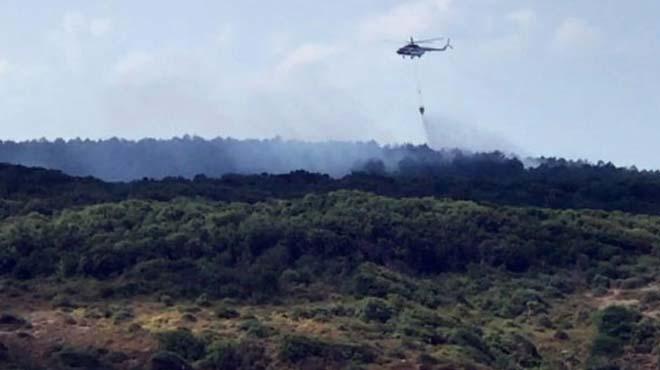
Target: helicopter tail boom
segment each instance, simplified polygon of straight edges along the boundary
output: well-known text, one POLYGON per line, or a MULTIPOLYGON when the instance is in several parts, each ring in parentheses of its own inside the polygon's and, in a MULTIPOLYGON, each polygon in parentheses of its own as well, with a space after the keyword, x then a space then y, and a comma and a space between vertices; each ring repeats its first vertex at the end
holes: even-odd
POLYGON ((453 49, 453 47, 451 44, 451 40, 449 39, 447 39, 447 43, 443 47, 439 48, 434 48, 426 47, 422 48, 427 51, 445 51, 448 49, 453 49))

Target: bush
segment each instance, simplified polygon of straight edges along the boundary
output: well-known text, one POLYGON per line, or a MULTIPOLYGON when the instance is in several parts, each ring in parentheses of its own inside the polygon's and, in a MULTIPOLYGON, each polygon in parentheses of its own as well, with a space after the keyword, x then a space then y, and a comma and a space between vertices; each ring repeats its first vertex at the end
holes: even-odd
POLYGON ((283 271, 280 276, 280 280, 283 284, 292 285, 300 284, 301 285, 309 285, 311 281, 311 275, 306 271, 301 271, 289 269, 283 271))
POLYGON ((110 363, 117 364, 125 362, 129 360, 130 356, 123 352, 112 352, 107 355, 106 360, 110 362, 110 363))
POLYGON ((5 330, 17 330, 24 327, 29 326, 28 321, 21 317, 17 315, 10 313, 0 313, 0 329, 5 330))
POLYGON ((236 370, 241 369, 242 361, 241 354, 234 343, 224 342, 214 343, 208 354, 205 358, 198 366, 203 369, 226 370, 236 370))
POLYGON ((313 357, 320 358, 335 362, 355 361, 363 363, 371 363, 375 359, 375 355, 371 349, 367 347, 347 344, 331 343, 307 337, 299 336, 286 336, 280 346, 279 357, 283 360, 292 363, 296 363, 308 358, 313 357))
POLYGON ((51 299, 51 302, 54 307, 61 308, 70 309, 74 309, 78 307, 78 305, 74 303, 70 297, 65 295, 60 295, 58 294, 51 299))
POLYGON ((169 307, 173 305, 174 303, 173 299, 170 295, 164 294, 163 294, 158 297, 158 301, 169 307))
POLYGON ((57 361, 64 366, 72 368, 91 369, 101 369, 102 365, 100 360, 98 351, 91 350, 67 349, 63 349, 53 354, 57 361))
POLYGON ((641 299, 641 303, 648 305, 650 304, 654 304, 660 302, 660 291, 654 290, 647 292, 643 295, 641 299))
POLYGON ((541 314, 537 316, 536 321, 538 325, 544 328, 549 329, 554 329, 555 325, 552 321, 547 314, 541 314))
POLYGON ((639 312, 623 306, 610 306, 597 313, 595 319, 598 332, 592 343, 591 350, 591 363, 602 363, 601 358, 606 358, 610 359, 620 357, 624 352, 624 346, 630 343, 633 339, 633 334, 638 334, 638 344, 642 347, 648 346, 649 342, 647 336, 655 336, 655 331, 641 325, 637 325, 641 318, 639 312))
POLYGON ((194 336, 189 330, 181 329, 172 331, 164 332, 159 334, 158 338, 161 352, 162 351, 174 353, 190 361, 196 361, 204 357, 206 353, 206 343, 202 340, 194 336))
POLYGON ((619 356, 623 354, 625 342, 619 338, 614 337, 601 333, 596 336, 592 344, 591 351, 592 356, 601 356, 610 358, 614 358, 619 356))
POLYGON ((592 294, 596 297, 602 297, 608 294, 609 292, 610 291, 606 288, 601 286, 596 286, 591 289, 592 294))
POLYGON ((360 316, 363 320, 368 322, 373 321, 384 323, 388 321, 395 313, 395 309, 388 302, 384 300, 379 298, 370 297, 365 299, 360 303, 361 307, 360 310, 360 316))
POLYGON ((562 330, 558 330, 554 332, 553 338, 558 340, 563 341, 570 339, 569 334, 562 330))
POLYGON ((301 361, 306 358, 314 356, 315 357, 319 357, 322 355, 323 349, 322 343, 319 342, 306 337, 298 336, 288 336, 284 339, 279 352, 280 358, 286 361, 294 363, 301 361))
POLYGON ((643 353, 651 353, 658 343, 658 334, 660 331, 660 327, 655 320, 644 318, 636 325, 632 334, 631 343, 636 352, 643 353))
POLYGON ((265 369, 267 365, 270 361, 267 357, 262 346, 246 341, 237 344, 233 342, 222 341, 213 343, 209 348, 208 355, 198 364, 198 368, 202 369, 225 370, 256 370, 265 369))
POLYGON ((622 370, 617 364, 613 363, 611 359, 606 357, 592 357, 589 358, 585 368, 588 370, 622 370))
POLYGON ((434 357, 426 353, 421 353, 417 358, 417 362, 423 366, 428 366, 432 367, 435 365, 439 364, 439 360, 434 357))
POLYGON ((249 336, 253 336, 259 338, 264 338, 274 335, 275 331, 272 327, 265 325, 256 319, 250 319, 241 323, 239 327, 241 330, 246 331, 249 336))
POLYGON ((322 309, 314 308, 300 307, 296 307, 290 312, 290 317, 295 320, 307 319, 311 319, 324 320, 328 318, 329 312, 328 310, 321 308, 322 309))
POLYGON ((195 299, 195 304, 198 306, 203 307, 207 307, 211 306, 211 303, 209 298, 207 294, 204 293, 197 297, 196 301, 195 299))
POLYGON ((577 282, 570 279, 566 277, 558 275, 553 275, 549 281, 549 285, 564 294, 570 294, 574 292, 576 288, 577 282))
POLYGON ((134 318, 134 314, 132 310, 132 309, 125 307, 112 307, 111 310, 113 312, 112 316, 114 324, 118 324, 123 322, 132 320, 134 318))
POLYGON ((534 343, 527 338, 517 333, 505 333, 489 338, 488 342, 489 352, 494 352, 499 354, 498 358, 505 358, 510 362, 514 363, 525 369, 532 368, 537 368, 542 363, 542 358, 537 349, 534 343))
POLYGON ((236 310, 232 308, 224 306, 219 306, 219 307, 215 309, 215 314, 217 318, 224 319, 231 319, 240 317, 240 313, 236 310))
POLYGON ((460 328, 453 331, 449 338, 449 343, 460 346, 474 349, 480 353, 483 360, 487 363, 495 359, 488 346, 483 339, 481 334, 477 329, 460 328))
POLYGON ((636 323, 641 319, 641 315, 636 311, 626 307, 620 306, 609 306, 598 313, 596 320, 599 333, 608 336, 622 340, 623 342, 630 340, 636 323))
POLYGON ((610 280, 608 277, 598 274, 596 275, 595 275, 591 281, 591 284, 592 288, 601 288, 608 289, 610 286, 610 280))
POLYGON ((625 289, 637 289, 642 287, 648 284, 648 279, 641 277, 632 277, 625 279, 621 280, 619 284, 620 288, 625 289))
POLYGON ((441 316, 431 310, 424 308, 418 308, 414 309, 406 309, 399 317, 397 324, 397 330, 406 336, 416 338, 433 345, 444 343, 448 340, 450 330, 458 325, 454 320, 441 316))
POLYGON ((506 317, 512 318, 531 311, 535 314, 541 313, 546 311, 548 305, 542 297, 537 291, 530 289, 516 289, 503 303, 501 314, 506 317))
POLYGON ((151 370, 193 370, 193 367, 184 359, 175 353, 169 352, 157 352, 151 359, 151 370))
POLYGON ((387 270, 372 263, 363 263, 357 270, 348 283, 350 292, 361 297, 384 297, 391 293, 409 297, 414 291, 414 287, 402 279, 395 273, 387 270))

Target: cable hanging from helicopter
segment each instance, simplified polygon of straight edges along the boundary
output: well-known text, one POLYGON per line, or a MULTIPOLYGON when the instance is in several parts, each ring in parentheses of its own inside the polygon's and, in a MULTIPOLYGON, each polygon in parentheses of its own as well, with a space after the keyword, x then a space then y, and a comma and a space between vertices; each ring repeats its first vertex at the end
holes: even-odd
MULTIPOLYGON (((435 38, 416 41, 411 37, 409 42, 405 45, 397 50, 397 54, 401 55, 404 59, 409 56, 412 61, 416 56, 419 60, 426 52, 441 51, 439 52, 445 51, 448 49, 453 49, 449 38, 443 47, 436 48, 421 46, 421 44, 437 42, 446 39, 444 38, 435 38)), ((419 63, 414 63, 414 77, 415 79, 419 102, 419 111, 423 119, 425 111, 424 101, 422 92, 421 79, 419 73, 419 63)))

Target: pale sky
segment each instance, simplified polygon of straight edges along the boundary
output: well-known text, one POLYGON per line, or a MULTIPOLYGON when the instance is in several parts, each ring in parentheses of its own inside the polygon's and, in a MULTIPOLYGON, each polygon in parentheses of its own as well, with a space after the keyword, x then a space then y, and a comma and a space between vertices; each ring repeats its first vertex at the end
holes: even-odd
POLYGON ((418 117, 414 64, 394 54, 407 38, 452 37, 454 51, 426 55, 418 66, 434 144, 472 148, 514 150, 524 154, 610 160, 617 164, 660 169, 660 2, 653 0, 538 0, 355 0, 320 1, 298 0, 262 1, 66 0, 0 0, 0 138, 17 140, 39 138, 173 137, 188 134, 205 137, 268 138, 278 135, 288 139, 317 140, 375 140, 381 143, 421 143, 428 140, 418 117))

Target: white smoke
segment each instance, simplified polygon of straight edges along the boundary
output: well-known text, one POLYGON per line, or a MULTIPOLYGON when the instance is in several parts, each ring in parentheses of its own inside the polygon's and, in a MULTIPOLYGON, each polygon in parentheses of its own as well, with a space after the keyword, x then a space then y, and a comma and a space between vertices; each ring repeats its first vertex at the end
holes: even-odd
POLYGON ((524 150, 510 141, 494 132, 477 126, 462 122, 437 114, 431 113, 427 113, 422 119, 428 145, 435 150, 450 149, 455 148, 472 152, 486 152, 499 151, 509 155, 524 155, 524 150))

